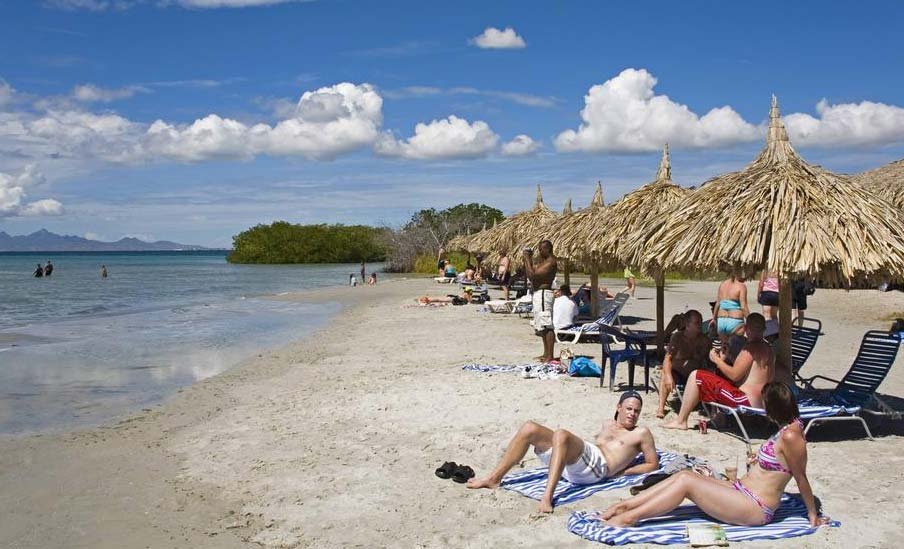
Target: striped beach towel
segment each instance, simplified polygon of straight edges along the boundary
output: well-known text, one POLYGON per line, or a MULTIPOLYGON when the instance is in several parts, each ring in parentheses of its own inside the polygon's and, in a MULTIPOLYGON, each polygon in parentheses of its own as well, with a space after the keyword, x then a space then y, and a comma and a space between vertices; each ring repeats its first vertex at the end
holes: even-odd
MULTIPOLYGON (((651 473, 621 476, 603 480, 597 483, 586 485, 573 484, 563 478, 559 481, 554 496, 554 504, 559 505, 570 503, 588 497, 594 493, 632 486, 641 482, 649 474, 662 472, 665 466, 678 458, 678 454, 667 452, 658 451, 660 465, 659 469, 651 473)), ((548 468, 542 467, 524 471, 506 476, 501 483, 502 488, 514 491, 531 498, 539 501, 545 492, 548 475, 548 468)), ((643 454, 639 454, 631 465, 632 466, 643 462, 643 454)))
MULTIPOLYGON (((705 514, 695 505, 686 505, 677 508, 669 515, 641 521, 636 526, 624 528, 609 526, 592 517, 596 512, 575 512, 570 516, 567 526, 569 531, 588 540, 613 545, 623 545, 637 543, 670 544, 688 544, 686 529, 687 524, 709 524, 717 522, 705 514)), ((760 540, 773 540, 813 534, 817 529, 810 526, 805 505, 799 495, 784 493, 781 502, 772 522, 762 526, 748 526, 722 525, 728 540, 734 542, 760 540)), ((832 521, 829 525, 835 527, 841 526, 839 521, 832 521)))
MULTIPOLYGON (((804 398, 799 401, 798 406, 801 419, 806 420, 817 418, 832 417, 842 415, 852 415, 858 413, 862 408, 858 406, 845 406, 839 403, 835 404, 827 404, 815 399, 810 399, 804 398)), ((766 413, 764 409, 745 406, 737 406, 737 412, 752 415, 765 416, 766 413)))
MULTIPOLYGON (((472 364, 466 364, 462 366, 462 370, 481 372, 510 372, 521 371, 529 364, 515 365, 491 365, 474 363, 472 364)), ((534 364, 529 365, 535 368, 540 365, 534 364)))

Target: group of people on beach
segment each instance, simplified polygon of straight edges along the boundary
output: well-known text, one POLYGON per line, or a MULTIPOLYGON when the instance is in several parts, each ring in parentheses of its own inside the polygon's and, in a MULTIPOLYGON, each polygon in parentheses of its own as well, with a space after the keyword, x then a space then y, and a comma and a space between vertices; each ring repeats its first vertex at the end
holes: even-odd
MULTIPOLYGON (((673 319, 673 332, 666 347, 656 417, 665 418, 665 404, 677 384, 685 383, 681 406, 675 418, 661 423, 662 428, 686 430, 690 414, 701 401, 716 402, 731 407, 742 405, 765 409, 766 415, 780 429, 748 458, 746 475, 725 481, 686 470, 672 475, 635 496, 615 504, 597 516, 613 526, 630 526, 641 520, 666 514, 688 499, 714 518, 725 523, 750 526, 767 524, 772 520, 788 482, 794 477, 813 527, 828 522, 820 514, 806 475, 807 448, 790 372, 777 372, 773 350, 765 338, 767 319, 761 314, 748 312, 744 279, 733 276, 720 284, 711 328, 717 331, 722 344, 717 351, 704 333, 702 313, 691 309, 673 319)), ((545 493, 538 508, 541 513, 553 512, 553 496, 561 478, 575 484, 593 484, 608 478, 654 472, 660 467, 652 431, 638 424, 643 404, 642 395, 632 390, 621 394, 612 420, 606 420, 594 440, 588 441, 564 429, 552 429, 528 420, 509 443, 501 460, 488 475, 468 480, 468 488, 496 488, 510 469, 520 462, 531 448, 549 470, 545 493)), ((533 288, 533 328, 543 342, 542 361, 553 358, 555 295, 552 286, 558 265, 550 241, 542 241, 535 258, 532 249, 524 249, 524 266, 533 288)), ((768 281, 759 292, 777 290, 768 281)))
MULTIPOLYGON (((377 275, 375 271, 371 273, 369 278, 365 277, 366 273, 366 269, 365 262, 362 260, 360 268, 360 278, 363 284, 366 278, 366 285, 376 285, 377 281, 377 275)), ((358 279, 356 278, 354 273, 350 273, 349 278, 348 285, 355 288, 358 284, 358 279)))

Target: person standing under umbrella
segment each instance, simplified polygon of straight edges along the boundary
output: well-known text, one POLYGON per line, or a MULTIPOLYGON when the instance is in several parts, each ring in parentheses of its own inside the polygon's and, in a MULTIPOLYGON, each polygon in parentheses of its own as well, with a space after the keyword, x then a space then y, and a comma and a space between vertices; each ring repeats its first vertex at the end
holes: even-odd
POLYGON ((529 248, 524 249, 524 262, 527 275, 531 282, 533 293, 532 307, 533 315, 533 326, 536 334, 543 339, 543 354, 537 359, 544 364, 552 361, 555 341, 552 313, 555 296, 552 289, 552 285, 557 269, 557 261, 553 253, 552 243, 548 240, 543 240, 539 246, 538 261, 534 263, 533 250, 529 248))

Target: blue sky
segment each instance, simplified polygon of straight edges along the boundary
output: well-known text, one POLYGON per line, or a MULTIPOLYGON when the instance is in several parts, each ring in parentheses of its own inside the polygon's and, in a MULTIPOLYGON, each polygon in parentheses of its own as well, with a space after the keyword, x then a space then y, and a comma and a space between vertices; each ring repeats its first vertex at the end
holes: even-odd
POLYGON ((229 245, 233 234, 256 223, 284 219, 294 222, 401 223, 418 209, 480 200, 512 213, 532 204, 535 183, 541 183, 548 204, 559 209, 568 196, 579 206, 588 202, 599 179, 609 201, 653 179, 663 143, 670 142, 674 181, 689 186, 748 163, 760 149, 771 94, 777 94, 794 145, 811 161, 841 172, 857 172, 904 157, 904 75, 899 36, 904 10, 897 2, 761 2, 751 5, 723 2, 600 3, 596 2, 414 2, 219 0, 51 0, 28 2, 0 1, 0 229, 16 235, 41 228, 109 240, 127 235, 219 246, 229 245))

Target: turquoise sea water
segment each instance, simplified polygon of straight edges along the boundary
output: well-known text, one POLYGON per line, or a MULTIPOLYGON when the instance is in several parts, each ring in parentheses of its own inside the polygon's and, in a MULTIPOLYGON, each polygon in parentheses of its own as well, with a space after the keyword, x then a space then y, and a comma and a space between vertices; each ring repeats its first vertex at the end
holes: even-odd
MULTIPOLYGON (((0 433, 22 433, 94 425, 162 400, 178 388, 219 373, 259 351, 298 339, 326 323, 339 305, 294 303, 270 299, 280 293, 347 284, 349 272, 359 276, 360 265, 303 265, 281 266, 231 265, 225 262, 225 252, 155 252, 147 253, 0 253, 0 433), (49 260, 56 266, 52 278, 32 278, 35 265, 49 260), (107 265, 109 278, 100 279, 100 265, 107 265)), ((368 273, 383 266, 367 265, 368 273)))

